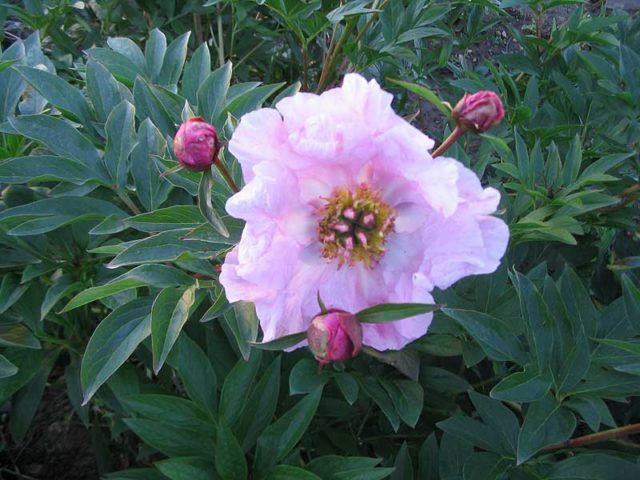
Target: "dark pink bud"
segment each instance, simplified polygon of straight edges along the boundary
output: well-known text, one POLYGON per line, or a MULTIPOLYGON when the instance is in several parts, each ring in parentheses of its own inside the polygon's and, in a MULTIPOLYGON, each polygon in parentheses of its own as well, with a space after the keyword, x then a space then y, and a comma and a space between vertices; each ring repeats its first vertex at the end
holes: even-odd
POLYGON ((498 124, 504 117, 505 113, 504 108, 499 96, 491 91, 481 91, 471 95, 465 93, 464 97, 460 100, 452 111, 452 115, 457 125, 477 133, 481 133, 486 131, 493 126, 498 124))
POLYGON ((312 321, 307 331, 307 335, 309 346, 316 359, 322 365, 337 361, 342 361, 355 356, 360 352, 362 345, 362 329, 357 317, 345 311, 331 310, 327 313, 317 315, 312 321))
POLYGON ((187 169, 193 171, 201 171, 205 170, 211 166, 217 157, 220 145, 215 128, 200 117, 194 117, 189 119, 180 126, 174 138, 174 150, 176 157, 182 166, 187 169))

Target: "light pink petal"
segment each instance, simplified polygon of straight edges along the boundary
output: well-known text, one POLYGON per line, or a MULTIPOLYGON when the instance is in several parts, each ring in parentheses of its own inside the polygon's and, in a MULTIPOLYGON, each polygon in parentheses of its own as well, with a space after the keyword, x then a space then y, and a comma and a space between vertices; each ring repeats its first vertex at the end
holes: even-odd
POLYGON ((263 162, 254 167, 254 176, 244 187, 241 191, 229 198, 226 205, 227 212, 234 217, 246 220, 255 220, 264 221, 265 219, 276 220, 294 207, 291 200, 297 198, 298 187, 296 179, 288 170, 273 163, 263 162))
POLYGON ((425 257, 419 272, 427 277, 418 279, 425 286, 431 285, 442 289, 447 288, 460 279, 469 275, 489 273, 493 272, 499 265, 500 258, 504 255, 508 241, 509 233, 506 224, 501 220, 494 217, 484 216, 477 216, 466 212, 462 212, 439 222, 433 221, 425 233, 430 241, 425 247, 425 257))
POLYGON ((280 114, 274 109, 265 108, 248 113, 242 117, 229 144, 229 151, 240 161, 245 182, 249 182, 253 177, 252 169, 257 164, 264 161, 275 161, 280 158, 278 154, 286 140, 286 134, 280 114))
POLYGON ((457 183, 461 199, 470 211, 479 214, 487 215, 495 212, 498 206, 500 199, 500 193, 492 187, 483 188, 478 178, 475 173, 458 162, 456 162, 458 165, 458 174, 459 178, 457 183))
POLYGON ((420 187, 425 198, 430 207, 443 216, 448 217, 452 215, 457 209, 460 201, 458 181, 459 175, 459 162, 448 158, 439 157, 427 162, 423 165, 412 165, 407 172, 409 178, 414 178, 420 187))

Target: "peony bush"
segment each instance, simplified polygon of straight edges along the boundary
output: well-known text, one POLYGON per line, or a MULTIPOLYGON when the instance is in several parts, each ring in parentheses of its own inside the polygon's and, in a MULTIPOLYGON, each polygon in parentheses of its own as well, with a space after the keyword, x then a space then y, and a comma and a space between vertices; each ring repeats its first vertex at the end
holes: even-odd
MULTIPOLYGON (((638 278, 638 166, 640 34, 638 14, 570 6, 560 24, 549 22, 557 2, 472 2, 440 4, 415 0, 383 2, 243 1, 205 2, 179 13, 133 1, 108 11, 92 6, 18 4, 0 8, 27 26, 3 44, 0 65, 0 177, 2 186, 0 284, 0 475, 20 475, 52 390, 63 390, 74 421, 88 430, 97 465, 80 478, 133 479, 555 479, 639 479, 640 293, 638 278), (502 51, 478 62, 464 56, 489 45, 502 51), (73 28, 55 22, 48 7, 66 14, 73 28), (92 21, 106 34, 104 40, 87 35, 92 21), (534 15, 534 26, 517 23, 518 15, 534 15), (518 45, 494 43, 502 31, 518 45)), ((46 459, 44 478, 72 478, 70 466, 46 459)))

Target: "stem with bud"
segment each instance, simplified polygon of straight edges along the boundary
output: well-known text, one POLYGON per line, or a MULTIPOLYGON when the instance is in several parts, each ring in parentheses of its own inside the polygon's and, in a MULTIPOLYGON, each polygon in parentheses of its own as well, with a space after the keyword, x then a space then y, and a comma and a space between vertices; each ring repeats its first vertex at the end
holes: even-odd
POLYGON ((465 130, 462 126, 456 126, 454 130, 432 154, 432 157, 436 157, 440 156, 447 150, 461 137, 465 130))

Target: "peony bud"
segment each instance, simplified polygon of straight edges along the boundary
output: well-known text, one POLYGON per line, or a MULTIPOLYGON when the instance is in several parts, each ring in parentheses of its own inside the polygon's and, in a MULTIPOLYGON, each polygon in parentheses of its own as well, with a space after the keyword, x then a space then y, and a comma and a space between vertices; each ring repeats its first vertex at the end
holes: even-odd
POLYGON ((312 321, 307 331, 307 335, 309 346, 316 359, 322 365, 337 361, 343 361, 358 354, 362 346, 362 329, 357 317, 345 311, 331 310, 327 313, 317 315, 312 321))
POLYGON ((481 133, 486 131, 493 126, 498 124, 503 119, 505 112, 499 96, 491 91, 481 91, 471 95, 465 94, 452 111, 452 115, 457 125, 477 133, 481 133))
POLYGON ((176 134, 174 140, 174 150, 176 157, 182 166, 187 169, 193 171, 201 171, 205 170, 211 166, 217 157, 220 145, 215 128, 200 117, 194 117, 189 119, 181 125, 176 134))

